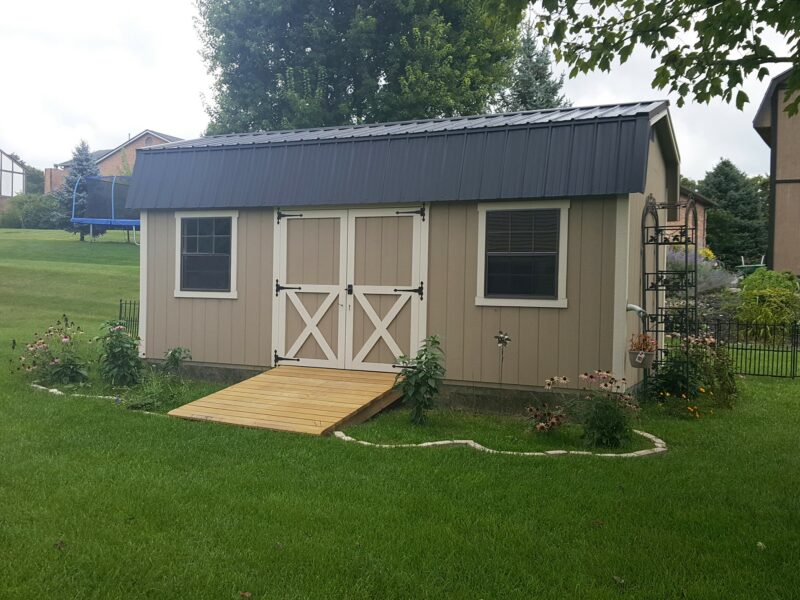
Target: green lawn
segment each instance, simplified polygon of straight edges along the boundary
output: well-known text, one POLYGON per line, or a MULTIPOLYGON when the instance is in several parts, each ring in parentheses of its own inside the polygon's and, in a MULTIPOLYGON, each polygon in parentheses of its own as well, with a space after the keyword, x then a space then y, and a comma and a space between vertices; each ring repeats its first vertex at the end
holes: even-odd
MULTIPOLYGON (((654 409, 645 410, 640 427, 668 441, 667 454, 645 459, 606 459, 580 456, 537 458, 489 455, 464 448, 373 449, 336 440, 194 422, 126 410, 109 401, 57 397, 33 391, 4 369, 0 373, 0 598, 240 598, 243 591, 255 598, 721 598, 792 598, 800 587, 800 444, 800 382, 748 379, 738 408, 694 420, 673 418, 654 409)), ((118 298, 136 297, 136 247, 106 242, 81 244, 63 233, 0 232, 0 367, 9 356, 9 339, 22 338, 66 309, 89 328, 114 315, 118 298)), ((453 420, 432 422, 430 434, 453 427, 453 420)))

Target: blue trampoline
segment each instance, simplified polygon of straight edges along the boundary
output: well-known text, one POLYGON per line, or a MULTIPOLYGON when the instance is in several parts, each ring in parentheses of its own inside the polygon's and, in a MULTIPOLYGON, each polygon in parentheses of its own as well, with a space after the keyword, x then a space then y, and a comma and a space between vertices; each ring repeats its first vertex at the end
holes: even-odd
POLYGON ((77 225, 89 225, 91 233, 96 226, 106 229, 113 229, 133 231, 135 240, 136 231, 140 229, 139 210, 129 209, 125 206, 129 187, 132 176, 90 176, 88 177, 79 177, 74 185, 71 222, 77 225), (79 211, 79 190, 85 192, 83 210, 79 211), (75 215, 82 212, 80 216, 75 215))

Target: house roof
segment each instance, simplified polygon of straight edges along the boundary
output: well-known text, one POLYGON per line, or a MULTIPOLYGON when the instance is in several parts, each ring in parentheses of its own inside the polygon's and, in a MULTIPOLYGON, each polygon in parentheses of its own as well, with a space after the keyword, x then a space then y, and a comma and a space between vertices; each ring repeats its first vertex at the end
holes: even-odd
POLYGON ((696 203, 707 207, 711 207, 716 206, 717 203, 713 200, 703 195, 696 191, 681 185, 680 188, 680 194, 687 197, 690 195, 692 196, 696 203))
POLYGON ((758 133, 767 144, 771 146, 772 106, 772 99, 775 93, 788 78, 792 75, 793 69, 791 68, 773 78, 770 83, 760 104, 753 121, 753 125, 758 133))
MULTIPOLYGON (((147 129, 132 137, 116 147, 111 149, 97 150, 90 153, 93 160, 98 163, 119 150, 124 147, 147 134, 157 137, 165 142, 176 142, 181 140, 181 138, 157 132, 153 130, 147 129)), ((70 167, 74 161, 70 160, 57 164, 58 167, 70 167)))
POLYGON ((634 103, 360 125, 210 136, 139 149, 127 205, 134 208, 200 208, 417 202, 625 194, 643 191, 651 129, 670 126, 666 100, 634 103))

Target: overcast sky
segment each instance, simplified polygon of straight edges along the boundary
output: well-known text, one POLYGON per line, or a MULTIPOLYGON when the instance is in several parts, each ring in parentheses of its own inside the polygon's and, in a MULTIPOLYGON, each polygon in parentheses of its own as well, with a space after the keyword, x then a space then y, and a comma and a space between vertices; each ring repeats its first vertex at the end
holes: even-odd
MULTIPOLYGON (((76 143, 84 138, 93 150, 112 148, 146 128, 185 138, 200 136, 207 122, 202 96, 209 96, 210 79, 199 54, 200 44, 192 22, 196 11, 192 0, 139 0, 125 3, 94 0, 72 2, 36 0, 3 0, 0 23, 0 51, 4 71, 0 86, 0 149, 17 154, 40 169, 69 158, 76 143)), ((679 110, 672 97, 672 112, 681 153, 683 174, 698 179, 724 155, 750 174, 768 172, 768 148, 752 129, 753 115, 768 83, 753 79, 744 86, 752 101, 743 112, 721 102, 704 105, 690 104, 679 110)), ((664 98, 666 93, 650 88, 654 65, 646 52, 640 52, 611 74, 597 73, 567 81, 566 93, 576 106, 664 98)))

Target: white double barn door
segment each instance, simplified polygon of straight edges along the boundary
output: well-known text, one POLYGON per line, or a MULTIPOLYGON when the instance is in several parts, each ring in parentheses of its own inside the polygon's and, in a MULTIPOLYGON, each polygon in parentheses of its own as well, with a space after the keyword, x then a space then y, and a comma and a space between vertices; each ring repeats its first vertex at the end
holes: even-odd
POLYGON ((424 212, 415 207, 385 208, 330 210, 295 210, 280 214, 275 226, 275 297, 273 323, 273 340, 276 363, 322 367, 395 372, 398 356, 415 354, 424 338, 426 321, 427 229, 424 212))

